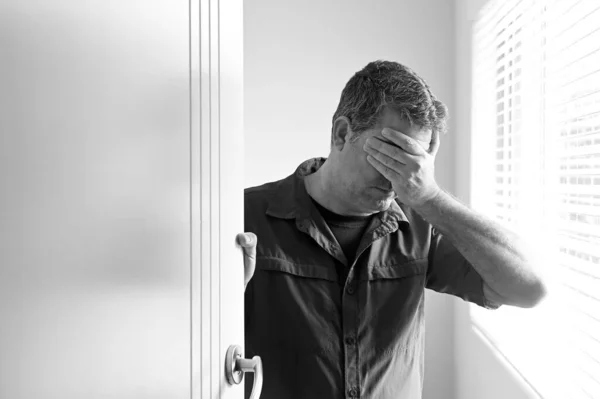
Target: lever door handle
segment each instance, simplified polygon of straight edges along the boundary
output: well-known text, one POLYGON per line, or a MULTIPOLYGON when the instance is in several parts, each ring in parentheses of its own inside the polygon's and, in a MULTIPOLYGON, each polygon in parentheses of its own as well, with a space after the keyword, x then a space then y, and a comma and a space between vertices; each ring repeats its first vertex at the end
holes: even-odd
POLYGON ((263 378, 262 360, 259 356, 255 356, 251 359, 247 359, 243 358, 241 347, 237 345, 232 345, 227 349, 225 365, 226 379, 230 385, 236 384, 240 384, 243 379, 244 373, 249 372, 253 372, 254 374, 253 387, 250 399, 259 399, 262 390, 263 378))

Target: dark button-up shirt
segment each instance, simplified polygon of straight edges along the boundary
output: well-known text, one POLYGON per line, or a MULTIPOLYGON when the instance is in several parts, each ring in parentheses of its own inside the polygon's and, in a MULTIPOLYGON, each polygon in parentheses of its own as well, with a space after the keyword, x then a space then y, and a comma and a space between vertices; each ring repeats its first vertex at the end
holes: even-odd
MULTIPOLYGON (((245 357, 261 356, 264 369, 264 379, 261 399, 347 398, 392 399, 420 399, 422 394, 424 371, 424 288, 454 295, 489 309, 495 308, 483 295, 482 278, 450 242, 410 208, 395 200, 387 210, 378 213, 371 220, 360 242, 353 263, 349 264, 335 237, 309 197, 304 184, 304 176, 316 172, 326 158, 313 158, 302 163, 293 174, 284 179, 245 189, 245 231, 256 233, 258 240, 255 273, 247 287, 245 297, 245 357), (338 278, 339 262, 348 269, 345 281, 338 278)), ((246 396, 251 392, 251 378, 246 378, 246 396)))

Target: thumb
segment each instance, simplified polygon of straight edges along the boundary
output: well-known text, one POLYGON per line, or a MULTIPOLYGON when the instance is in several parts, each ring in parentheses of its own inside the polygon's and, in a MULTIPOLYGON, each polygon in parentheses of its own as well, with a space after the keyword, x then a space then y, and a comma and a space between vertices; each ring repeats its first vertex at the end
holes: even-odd
POLYGON ((251 257, 255 257, 256 253, 257 238, 255 234, 251 232, 246 232, 238 234, 238 242, 240 246, 244 248, 244 253, 251 257))
POLYGON ((256 236, 254 233, 248 232, 244 232, 246 233, 240 233, 238 236, 238 241, 242 247, 248 247, 255 246, 256 244, 256 236))
POLYGON ((243 249, 244 255, 244 286, 245 288, 252 277, 254 273, 256 265, 256 254, 257 238, 254 233, 247 232, 238 234, 237 238, 239 243, 243 249))

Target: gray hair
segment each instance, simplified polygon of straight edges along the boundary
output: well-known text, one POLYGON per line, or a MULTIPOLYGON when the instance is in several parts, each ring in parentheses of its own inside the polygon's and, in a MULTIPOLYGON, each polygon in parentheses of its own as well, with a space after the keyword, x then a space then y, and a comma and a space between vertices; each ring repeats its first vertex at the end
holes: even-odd
POLYGON ((338 107, 332 118, 332 125, 331 146, 334 142, 333 123, 337 118, 344 116, 349 119, 351 128, 355 135, 351 141, 358 139, 361 133, 375 126, 385 107, 389 107, 399 113, 402 119, 407 121, 413 126, 435 130, 442 134, 446 132, 447 107, 432 94, 430 88, 424 80, 408 67, 396 62, 377 60, 368 64, 348 81, 342 92, 338 107))

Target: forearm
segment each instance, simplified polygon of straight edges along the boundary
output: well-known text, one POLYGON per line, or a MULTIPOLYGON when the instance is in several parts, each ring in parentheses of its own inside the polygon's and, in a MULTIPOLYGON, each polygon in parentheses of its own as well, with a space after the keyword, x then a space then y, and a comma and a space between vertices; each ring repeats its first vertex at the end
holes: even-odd
POLYGON ((451 242, 480 275, 487 285, 499 295, 511 303, 531 304, 537 302, 545 293, 544 285, 540 276, 534 269, 532 249, 527 246, 519 236, 503 227, 498 223, 473 211, 445 192, 441 191, 436 197, 415 210, 451 242))

